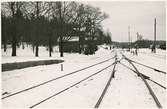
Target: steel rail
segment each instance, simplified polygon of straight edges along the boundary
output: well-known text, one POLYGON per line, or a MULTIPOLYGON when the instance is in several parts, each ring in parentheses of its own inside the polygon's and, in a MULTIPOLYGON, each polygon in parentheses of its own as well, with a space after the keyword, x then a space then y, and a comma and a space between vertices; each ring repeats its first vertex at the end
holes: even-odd
MULTIPOLYGON (((166 87, 155 81, 151 79, 150 78, 150 77, 141 73, 139 73, 143 75, 142 76, 146 79, 147 79, 156 84, 165 89, 166 89, 166 87)), ((136 71, 124 64, 120 62, 119 61, 120 64, 129 69, 135 73, 138 74, 136 71)))
POLYGON ((148 89, 156 104, 158 108, 162 108, 162 106, 159 101, 155 94, 154 93, 150 86, 145 79, 141 73, 140 75, 140 73, 136 67, 132 62, 132 61, 129 60, 126 56, 122 54, 122 55, 133 67, 138 74, 144 82, 148 89))
POLYGON ((113 78, 114 78, 115 69, 117 62, 117 61, 116 59, 114 66, 110 77, 104 89, 97 102, 94 107, 95 108, 99 108, 100 105, 107 91, 109 86, 112 79, 113 78))
POLYGON ((135 63, 143 66, 154 70, 155 71, 160 72, 164 74, 167 74, 165 73, 167 72, 163 71, 157 69, 144 64, 142 64, 133 60, 129 59, 131 61, 135 63))
POLYGON ((111 58, 110 58, 98 63, 91 65, 86 67, 72 72, 58 77, 54 78, 49 80, 36 85, 30 87, 22 90, 18 91, 6 96, 1 98, 2 99, 3 99, 16 95, 29 90, 36 88, 43 85, 54 81, 62 78, 76 73, 87 69, 95 66, 106 62, 114 58, 115 58, 115 56, 111 58))
POLYGON ((35 105, 33 105, 28 108, 33 108, 38 105, 39 105, 44 102, 62 93, 70 89, 75 86, 88 79, 93 76, 97 75, 98 74, 104 70, 110 67, 115 64, 115 62, 106 67, 102 69, 95 73, 94 73, 91 75, 87 77, 72 85, 54 94, 46 98, 41 101, 38 101, 40 102, 33 104, 35 105))

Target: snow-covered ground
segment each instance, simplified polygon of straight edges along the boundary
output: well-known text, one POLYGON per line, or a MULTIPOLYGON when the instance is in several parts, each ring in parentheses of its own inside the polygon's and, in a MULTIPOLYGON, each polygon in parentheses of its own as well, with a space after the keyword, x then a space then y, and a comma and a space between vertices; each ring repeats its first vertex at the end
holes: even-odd
POLYGON ((60 57, 60 54, 57 46, 56 45, 53 49, 54 52, 52 53, 52 57, 49 57, 49 52, 48 52, 46 47, 40 46, 39 49, 39 57, 35 57, 35 52, 34 54, 32 48, 29 44, 28 47, 26 45, 25 49, 22 49, 22 47, 18 48, 17 49, 17 55, 16 57, 12 57, 11 55, 12 53, 12 49, 10 48, 9 47, 5 53, 3 49, 1 49, 2 59, 2 63, 8 63, 21 62, 30 61, 43 60, 60 59, 72 61, 76 59, 76 60, 85 59, 83 60, 87 59, 90 60, 95 58, 95 60, 98 56, 100 58, 103 53, 104 53, 103 57, 104 56, 109 54, 109 52, 106 52, 106 50, 102 48, 101 48, 97 51, 95 55, 97 56, 92 55, 86 56, 88 55, 80 55, 77 53, 64 53, 64 57, 60 57))
POLYGON ((156 53, 151 53, 151 49, 139 49, 139 53, 143 54, 147 54, 149 56, 156 57, 161 59, 165 59, 166 57, 166 51, 165 50, 157 49, 156 48, 156 53))
MULTIPOLYGON (((118 108, 122 107, 127 108, 154 108, 157 106, 156 105, 148 90, 144 83, 135 73, 128 69, 124 67, 120 64, 118 64, 116 68, 115 79, 114 78, 111 82, 111 84, 102 102, 100 107, 103 108, 110 108, 110 107, 114 108, 118 108)), ((149 76, 154 80, 165 86, 165 79, 166 75, 160 73, 155 71, 146 69, 140 66, 138 66, 136 65, 140 72, 145 74, 149 76)), ((165 96, 166 90, 162 89, 161 87, 156 85, 148 80, 147 80, 149 84, 150 84, 158 98, 163 107, 166 107, 166 98, 165 96)), ((141 59, 140 63, 146 63, 144 64, 152 66, 152 64, 147 64, 148 59, 147 56, 140 56, 141 55, 139 52, 139 56, 133 56, 132 54, 128 52, 124 52, 125 55, 133 60, 141 59)), ((129 66, 132 68, 130 64, 125 60, 122 60, 121 62, 128 66, 129 66)), ((165 63, 164 63, 160 65, 162 69, 159 70, 165 70, 165 63)), ((150 59, 153 61, 164 62, 166 61, 164 60, 150 59)), ((120 51, 122 50, 117 50, 120 51)))
MULTIPOLYGON (((167 72, 166 71, 166 51, 158 49, 157 48, 157 52, 155 55, 153 52, 152 54, 150 49, 139 49, 138 56, 134 55, 134 56, 128 52, 125 52, 125 55, 129 57, 131 59, 138 62, 146 65, 157 69, 163 71, 167 72)), ((147 68, 143 66, 136 64, 135 64, 139 71, 144 74, 150 77, 150 79, 151 79, 159 83, 164 86, 166 86, 166 75, 162 73, 158 72, 155 71, 149 68, 147 68)), ((166 90, 165 90, 159 86, 158 86, 152 82, 148 80, 147 79, 148 83, 152 86, 150 87, 154 89, 153 90, 157 96, 157 97, 164 108, 166 105, 166 98, 165 93, 166 95, 166 90)))
POLYGON ((1 49, 2 57, 3 57, 2 59, 2 63, 6 63, 21 62, 30 61, 39 60, 43 60, 54 59, 59 57, 58 48, 59 47, 54 47, 54 52, 56 53, 51 54, 54 56, 50 57, 49 56, 49 52, 48 52, 46 47, 40 46, 39 49, 39 57, 35 57, 35 51, 33 54, 33 47, 32 49, 31 45, 25 46, 25 49, 23 49, 21 48, 23 47, 17 48, 17 56, 15 57, 11 57, 12 51, 11 47, 10 49, 9 47, 5 53, 3 49, 1 49))
MULTIPOLYGON (((45 65, 26 68, 17 70, 2 72, 2 93, 7 92, 9 95, 20 90, 30 87, 63 75, 71 72, 105 60, 110 58, 114 56, 116 51, 120 60, 121 56, 120 52, 122 52, 129 58, 138 62, 151 66, 160 70, 166 71, 166 62, 165 58, 166 52, 162 50, 157 50, 157 54, 153 54, 147 49, 141 49, 138 56, 133 55, 128 52, 124 52, 120 49, 115 49, 115 51, 105 49, 100 47, 98 51, 94 55, 86 56, 87 55, 71 54, 65 53, 63 58, 58 57, 60 53, 54 52, 52 58, 57 59, 62 59, 66 61, 62 63, 65 70, 61 71, 61 64, 45 65)), ((106 93, 100 107, 105 108, 156 108, 156 105, 147 88, 142 80, 134 73, 120 64, 117 64, 116 67, 115 78, 111 82, 109 88, 106 93)), ((111 74, 113 66, 94 76, 58 95, 53 97, 37 106, 35 107, 46 108, 90 108, 94 107, 108 80, 111 74)), ((52 95, 57 93, 62 90, 74 84, 88 76, 96 72, 113 63, 114 59, 85 70, 63 78, 57 80, 41 86, 19 94, 2 100, 2 106, 10 108, 23 108, 29 107, 52 95)), ((39 54, 41 55, 37 58, 35 58, 30 49, 26 51, 18 50, 18 57, 10 57, 10 49, 8 49, 8 53, 5 54, 2 50, 2 63, 13 62, 27 61, 31 60, 52 59, 48 57, 48 52, 46 52, 46 48, 41 47, 39 54)), ((165 80, 166 75, 147 68, 143 67, 139 65, 135 64, 140 72, 150 76, 150 78, 161 84, 165 86, 165 80)), ((147 80, 162 105, 164 108, 166 101, 165 96, 166 90, 147 80)), ((120 61, 132 68, 126 60, 120 61)))

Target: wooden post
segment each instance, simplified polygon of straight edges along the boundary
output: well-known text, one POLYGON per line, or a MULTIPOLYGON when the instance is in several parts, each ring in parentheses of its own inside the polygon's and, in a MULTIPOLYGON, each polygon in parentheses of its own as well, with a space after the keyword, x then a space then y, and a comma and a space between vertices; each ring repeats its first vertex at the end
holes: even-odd
POLYGON ((63 71, 63 64, 61 64, 61 71, 63 71))

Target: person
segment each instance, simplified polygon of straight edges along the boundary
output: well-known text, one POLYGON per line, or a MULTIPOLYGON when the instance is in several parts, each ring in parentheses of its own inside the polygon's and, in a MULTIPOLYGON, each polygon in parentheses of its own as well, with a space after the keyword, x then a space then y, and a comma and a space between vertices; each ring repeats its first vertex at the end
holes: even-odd
POLYGON ((138 55, 137 49, 138 49, 137 43, 135 46, 136 50, 135 48, 135 54, 138 55))
POLYGON ((135 54, 134 49, 132 52, 134 56, 135 54))
POLYGON ((155 53, 155 45, 153 44, 151 48, 153 53, 154 51, 155 53))

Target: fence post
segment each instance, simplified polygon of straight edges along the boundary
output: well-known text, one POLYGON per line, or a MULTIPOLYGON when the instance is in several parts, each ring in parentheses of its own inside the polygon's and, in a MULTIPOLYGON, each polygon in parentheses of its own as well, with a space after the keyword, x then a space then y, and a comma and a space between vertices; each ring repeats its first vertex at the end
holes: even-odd
POLYGON ((63 71, 63 64, 61 64, 61 71, 63 71))

